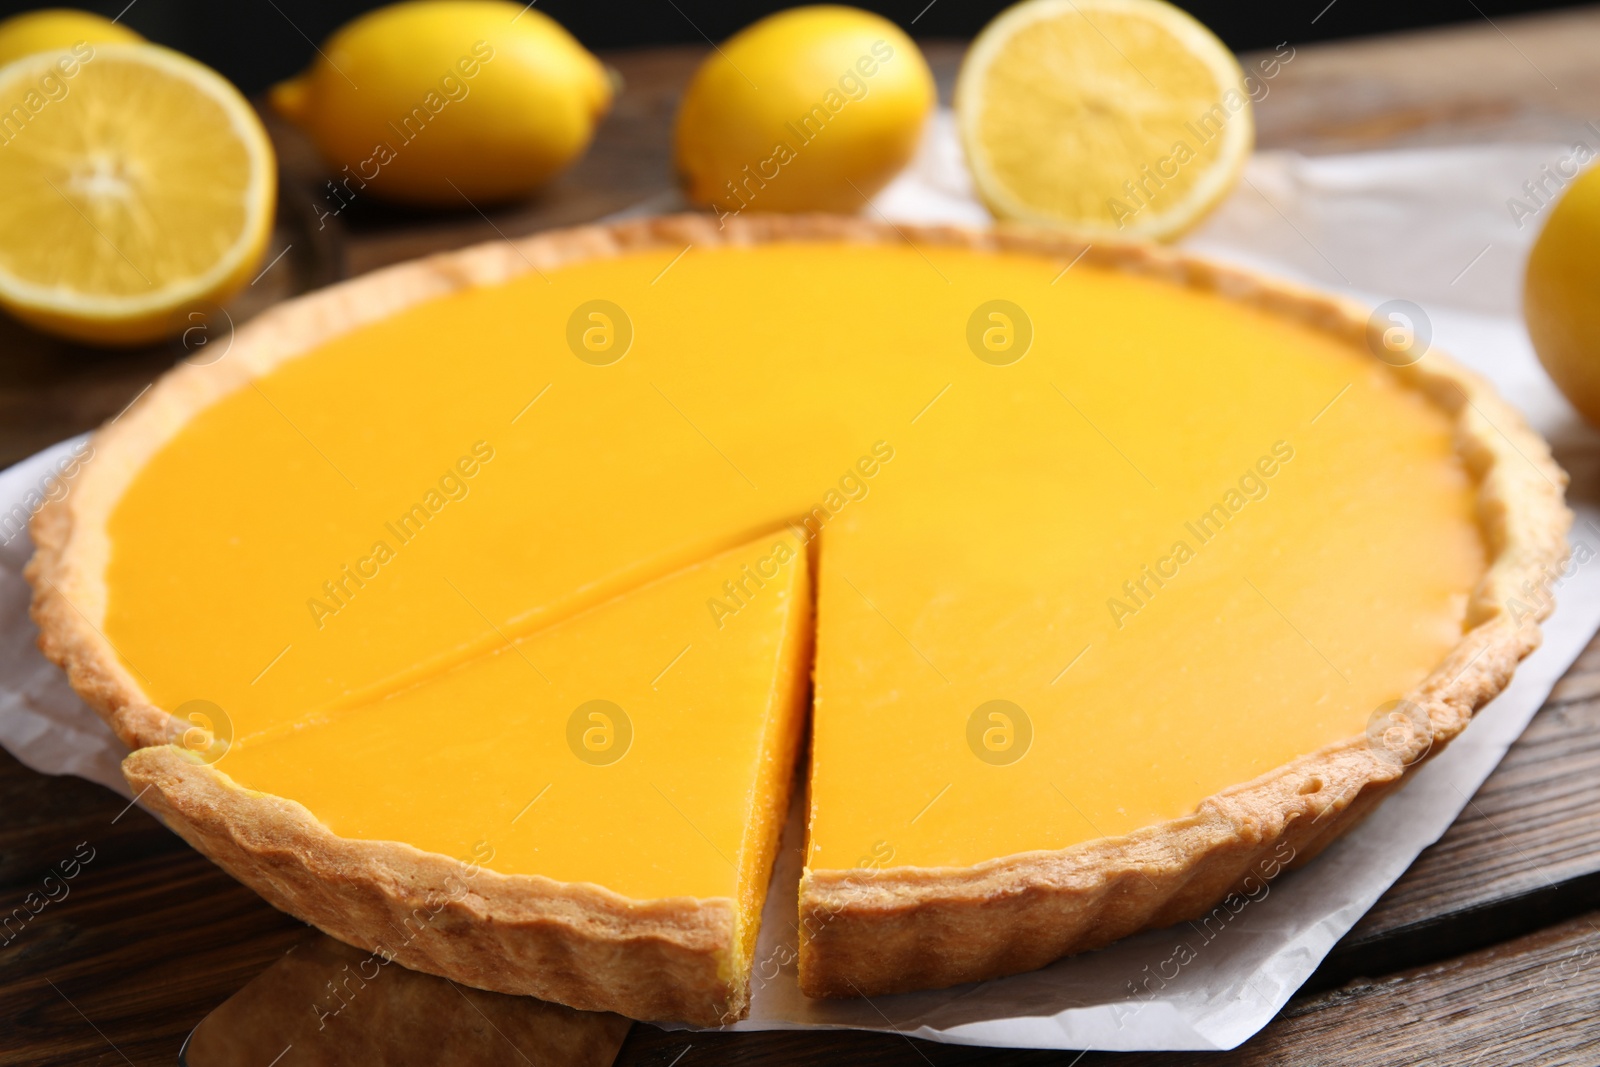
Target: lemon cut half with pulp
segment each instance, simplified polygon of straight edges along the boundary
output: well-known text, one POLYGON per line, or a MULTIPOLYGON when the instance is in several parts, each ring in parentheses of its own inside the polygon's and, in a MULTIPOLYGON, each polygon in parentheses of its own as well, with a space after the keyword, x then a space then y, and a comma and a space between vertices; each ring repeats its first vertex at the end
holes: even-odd
POLYGON ((1232 53, 1197 20, 1163 0, 1028 0, 1003 12, 977 36, 963 64, 954 94, 958 125, 978 194, 997 217, 1082 231, 1170 239, 1192 227, 1233 188, 1254 143, 1254 129, 1245 77, 1232 53))
POLYGON ((270 231, 276 190, 274 153, 250 104, 225 79, 198 62, 159 46, 140 44, 80 45, 70 50, 32 55, 0 68, 0 303, 17 318, 50 332, 93 343, 130 344, 154 340, 181 326, 184 310, 221 300, 243 285, 263 251, 270 231))

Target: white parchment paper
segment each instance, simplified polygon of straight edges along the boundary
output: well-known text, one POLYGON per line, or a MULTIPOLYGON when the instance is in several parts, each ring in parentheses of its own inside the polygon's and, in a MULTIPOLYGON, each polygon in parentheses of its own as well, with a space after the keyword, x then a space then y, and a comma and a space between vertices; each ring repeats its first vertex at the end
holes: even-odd
MULTIPOLYGON (((1600 437, 1581 423, 1538 366, 1517 315, 1521 265, 1539 219, 1519 229, 1505 203, 1566 145, 1503 145, 1316 158, 1262 152, 1253 159, 1237 192, 1187 244, 1198 251, 1358 295, 1372 304, 1399 297, 1420 305, 1433 327, 1434 344, 1487 376, 1551 443, 1574 479, 1571 497, 1578 519, 1572 540, 1589 548, 1557 583, 1557 613, 1544 625, 1545 645, 1521 666, 1512 685, 1402 791, 1304 871, 1292 872, 1206 930, 1187 926, 1148 933, 1029 974, 942 991, 851 1001, 811 1001, 799 993, 793 967, 800 858, 798 821, 792 818, 765 913, 751 1016, 734 1030, 830 1027, 886 1030, 953 1043, 1108 1050, 1214 1050, 1234 1047, 1265 1025, 1372 903, 1452 823, 1600 624, 1600 513, 1593 502, 1600 437)), ((24 532, 0 544, 0 744, 39 772, 76 774, 128 795, 119 771, 120 744, 37 651, 21 569, 32 549, 24 532)), ((939 114, 917 161, 869 210, 895 220, 985 223, 989 216, 972 196, 947 112, 939 114)), ((28 506, 56 461, 76 443, 65 442, 0 473, 0 509, 28 506)), ((682 206, 664 196, 630 214, 682 206)))

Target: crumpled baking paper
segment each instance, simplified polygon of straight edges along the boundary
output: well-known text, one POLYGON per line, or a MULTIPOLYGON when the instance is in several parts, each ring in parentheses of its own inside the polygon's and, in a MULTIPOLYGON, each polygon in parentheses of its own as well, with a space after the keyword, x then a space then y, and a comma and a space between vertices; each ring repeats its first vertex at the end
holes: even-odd
MULTIPOLYGON (((801 864, 799 821, 791 817, 759 938, 752 1015, 732 1029, 856 1028, 962 1044, 1113 1050, 1216 1050, 1234 1047, 1266 1025, 1341 937, 1420 853, 1452 823, 1600 624, 1600 508, 1591 502, 1600 445, 1540 370, 1517 314, 1522 261, 1542 218, 1517 218, 1506 201, 1531 202, 1522 186, 1571 150, 1564 145, 1494 145, 1307 158, 1273 151, 1257 154, 1232 198, 1184 245, 1197 251, 1357 296, 1372 305, 1399 298, 1421 307, 1436 345, 1486 376, 1554 445, 1558 459, 1574 476, 1574 561, 1556 582, 1557 611, 1544 625, 1545 645, 1521 666, 1511 686, 1407 786, 1306 869, 1285 875, 1209 924, 1149 932, 1028 974, 947 990, 850 1001, 812 1001, 800 994, 795 975, 796 888, 801 864)), ((37 651, 21 571, 31 548, 0 515, 0 744, 39 772, 76 774, 129 794, 117 768, 122 746, 37 651)), ((935 115, 919 158, 868 210, 896 221, 986 223, 989 216, 974 199, 948 112, 935 115)), ((51 465, 71 451, 73 440, 0 472, 0 510, 50 492, 51 465)), ((682 203, 662 196, 626 215, 671 210, 682 203)))

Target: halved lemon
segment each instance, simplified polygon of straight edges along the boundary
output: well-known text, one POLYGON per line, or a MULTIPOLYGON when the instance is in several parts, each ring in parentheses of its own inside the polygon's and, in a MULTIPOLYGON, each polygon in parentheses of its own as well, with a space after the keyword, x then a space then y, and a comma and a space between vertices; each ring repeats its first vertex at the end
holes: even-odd
POLYGON ((92 343, 130 344, 154 340, 182 326, 185 310, 219 301, 243 285, 263 251, 270 231, 276 190, 275 159, 264 129, 249 103, 222 76, 183 55, 149 44, 77 45, 73 50, 32 55, 0 68, 0 306, 38 328, 92 343))
POLYGON ((1243 72, 1231 52, 1199 22, 1163 0, 1027 0, 1000 14, 973 42, 956 83, 955 104, 961 136, 979 195, 998 217, 1079 230, 1172 239, 1199 222, 1233 187, 1254 143, 1250 93, 1243 72))

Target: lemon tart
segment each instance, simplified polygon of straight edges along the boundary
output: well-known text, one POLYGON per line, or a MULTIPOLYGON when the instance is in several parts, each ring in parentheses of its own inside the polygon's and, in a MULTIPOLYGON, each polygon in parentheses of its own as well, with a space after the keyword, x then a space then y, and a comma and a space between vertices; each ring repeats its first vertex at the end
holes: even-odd
POLYGON ((1243 881, 1310 858, 1463 728, 1535 645, 1548 598, 1519 601, 1565 554, 1564 477, 1541 440, 1484 383, 1434 351, 1396 351, 1347 303, 1172 252, 1019 232, 897 228, 835 218, 683 218, 591 227, 483 246, 382 271, 273 309, 240 332, 226 360, 177 369, 100 436, 72 495, 38 515, 32 577, 42 646, 130 746, 129 782, 178 832, 272 902, 346 941, 473 985, 645 1018, 725 1023, 746 1011, 752 951, 800 734, 812 716, 799 977, 808 994, 846 996, 940 986, 1011 973, 1204 911, 1243 881))

